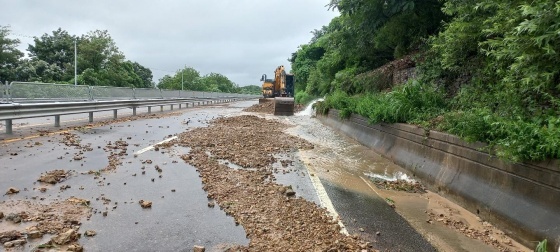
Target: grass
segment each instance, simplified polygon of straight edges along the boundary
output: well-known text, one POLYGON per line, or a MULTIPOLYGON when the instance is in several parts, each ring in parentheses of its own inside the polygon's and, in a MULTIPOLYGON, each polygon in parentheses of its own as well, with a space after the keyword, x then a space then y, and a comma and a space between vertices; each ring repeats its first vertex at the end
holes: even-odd
POLYGON ((335 91, 326 97, 325 101, 315 105, 318 112, 324 114, 328 113, 329 109, 337 109, 341 118, 347 118, 354 113, 369 119, 370 123, 406 123, 418 125, 428 129, 433 129, 454 134, 469 142, 479 141, 488 144, 486 150, 505 160, 516 162, 525 161, 537 161, 560 158, 560 118, 554 115, 525 117, 509 114, 498 109, 492 109, 484 104, 473 104, 458 98, 446 98, 444 93, 432 85, 423 84, 412 80, 387 92, 370 93, 351 96, 340 90, 335 91))

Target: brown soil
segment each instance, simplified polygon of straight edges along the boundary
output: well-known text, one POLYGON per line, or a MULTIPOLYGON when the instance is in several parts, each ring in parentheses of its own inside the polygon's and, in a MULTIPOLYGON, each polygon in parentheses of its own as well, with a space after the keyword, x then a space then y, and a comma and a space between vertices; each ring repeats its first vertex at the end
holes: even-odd
POLYGON ((376 186, 377 187, 381 189, 390 190, 401 191, 413 193, 426 193, 426 189, 421 183, 417 182, 409 182, 405 180, 401 180, 389 181, 381 179, 374 178, 370 178, 370 179, 376 186))
POLYGON ((63 170, 53 170, 41 175, 39 179, 37 181, 46 183, 50 184, 54 184, 59 183, 64 181, 68 178, 70 174, 67 171, 63 170))
POLYGON ((463 217, 458 214, 454 214, 453 208, 444 208, 444 211, 431 210, 427 213, 429 218, 427 221, 430 223, 440 222, 450 228, 454 229, 469 238, 479 240, 494 247, 499 251, 504 252, 521 251, 516 248, 512 239, 505 236, 504 233, 496 229, 490 224, 481 220, 480 218, 477 218, 478 222, 481 222, 477 225, 470 225, 463 217))
POLYGON ((277 161, 272 154, 291 153, 300 149, 308 149, 313 148, 312 144, 299 138, 283 133, 288 126, 275 120, 268 120, 254 116, 240 116, 216 119, 208 128, 199 128, 180 134, 178 140, 160 146, 167 147, 176 144, 192 148, 189 154, 181 156, 185 161, 197 168, 211 203, 215 202, 229 215, 233 216, 236 222, 244 227, 250 242, 247 247, 237 247, 231 250, 254 251, 340 251, 373 250, 367 242, 361 240, 356 236, 341 235, 338 220, 333 219, 325 209, 300 197, 295 197, 292 189, 273 182, 272 164, 277 161), (219 162, 223 159, 248 169, 233 169, 219 162))
MULTIPOLYGON (((6 216, 0 223, 0 236, 3 242, 19 239, 25 239, 24 234, 29 238, 33 237, 38 238, 43 237, 43 235, 51 235, 55 237, 68 231, 71 229, 78 230, 81 224, 82 218, 91 216, 91 210, 86 203, 87 201, 75 198, 71 198, 63 201, 56 201, 49 204, 42 204, 35 202, 24 200, 0 202, 0 212, 3 212, 6 216), (21 236, 10 234, 22 234, 21 236)), ((75 243, 76 239, 69 239, 66 244, 75 243)))
MULTIPOLYGON (((274 112, 274 102, 264 102, 266 103, 256 104, 251 106, 242 110, 245 112, 253 112, 269 114, 273 114, 274 112)), ((301 104, 295 104, 294 110, 294 114, 295 113, 299 112, 305 109, 305 105, 301 104)))

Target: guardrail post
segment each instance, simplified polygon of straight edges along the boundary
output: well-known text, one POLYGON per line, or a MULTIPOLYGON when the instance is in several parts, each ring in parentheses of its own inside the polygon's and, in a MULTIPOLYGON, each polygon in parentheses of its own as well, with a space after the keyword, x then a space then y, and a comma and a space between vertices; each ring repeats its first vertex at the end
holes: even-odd
POLYGON ((60 127, 60 115, 55 115, 55 118, 54 127, 60 127))
POLYGON ((163 112, 163 105, 161 105, 160 108, 160 112, 163 112))
POLYGON ((148 106, 148 113, 151 113, 151 106, 148 106))
POLYGON ((182 104, 180 103, 178 105, 180 110, 182 108, 182 104))
POLYGON ((117 119, 117 109, 114 109, 113 112, 113 119, 117 119))
POLYGON ((13 132, 12 131, 12 119, 7 119, 5 120, 6 134, 10 134, 10 136, 13 132))
POLYGON ((172 103, 170 106, 170 110, 173 110, 174 106, 172 103))
POLYGON ((93 112, 89 112, 89 121, 90 123, 93 122, 93 112))
POLYGON ((136 106, 132 107, 133 112, 133 116, 136 116, 137 112, 136 114, 137 110, 136 112, 136 107, 134 107, 136 106))

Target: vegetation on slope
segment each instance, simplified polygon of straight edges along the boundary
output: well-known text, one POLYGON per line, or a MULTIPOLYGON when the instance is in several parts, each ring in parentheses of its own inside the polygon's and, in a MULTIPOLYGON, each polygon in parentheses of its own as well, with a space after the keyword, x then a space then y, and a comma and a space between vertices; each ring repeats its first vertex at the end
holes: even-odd
POLYGON ((560 56, 560 2, 547 0, 531 1, 470 1, 356 0, 335 0, 329 5, 342 13, 327 26, 315 32, 314 38, 291 56, 293 72, 299 75, 297 89, 312 95, 327 95, 326 101, 317 106, 322 113, 333 107, 341 111, 341 116, 348 116, 353 113, 367 117, 373 122, 394 122, 411 123, 452 133, 470 141, 481 141, 489 144, 489 150, 506 159, 516 161, 560 158, 560 56), (418 74, 416 79, 401 85, 395 85, 380 71, 373 70, 406 56, 413 59, 418 74))

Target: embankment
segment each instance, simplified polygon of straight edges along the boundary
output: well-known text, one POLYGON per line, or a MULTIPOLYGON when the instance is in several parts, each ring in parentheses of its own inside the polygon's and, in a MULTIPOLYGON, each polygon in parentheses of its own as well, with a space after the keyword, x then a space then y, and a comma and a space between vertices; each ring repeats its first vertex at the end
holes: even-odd
POLYGON ((435 131, 428 131, 409 124, 382 124, 370 125, 366 118, 354 115, 344 120, 340 119, 336 110, 331 110, 327 116, 317 116, 323 123, 341 132, 367 146, 401 166, 409 170, 429 188, 456 202, 485 220, 500 228, 509 235, 529 247, 535 247, 537 241, 547 238, 549 247, 556 250, 560 243, 560 162, 556 160, 538 163, 508 163, 479 150, 485 145, 478 143, 468 143, 455 136, 435 131))

